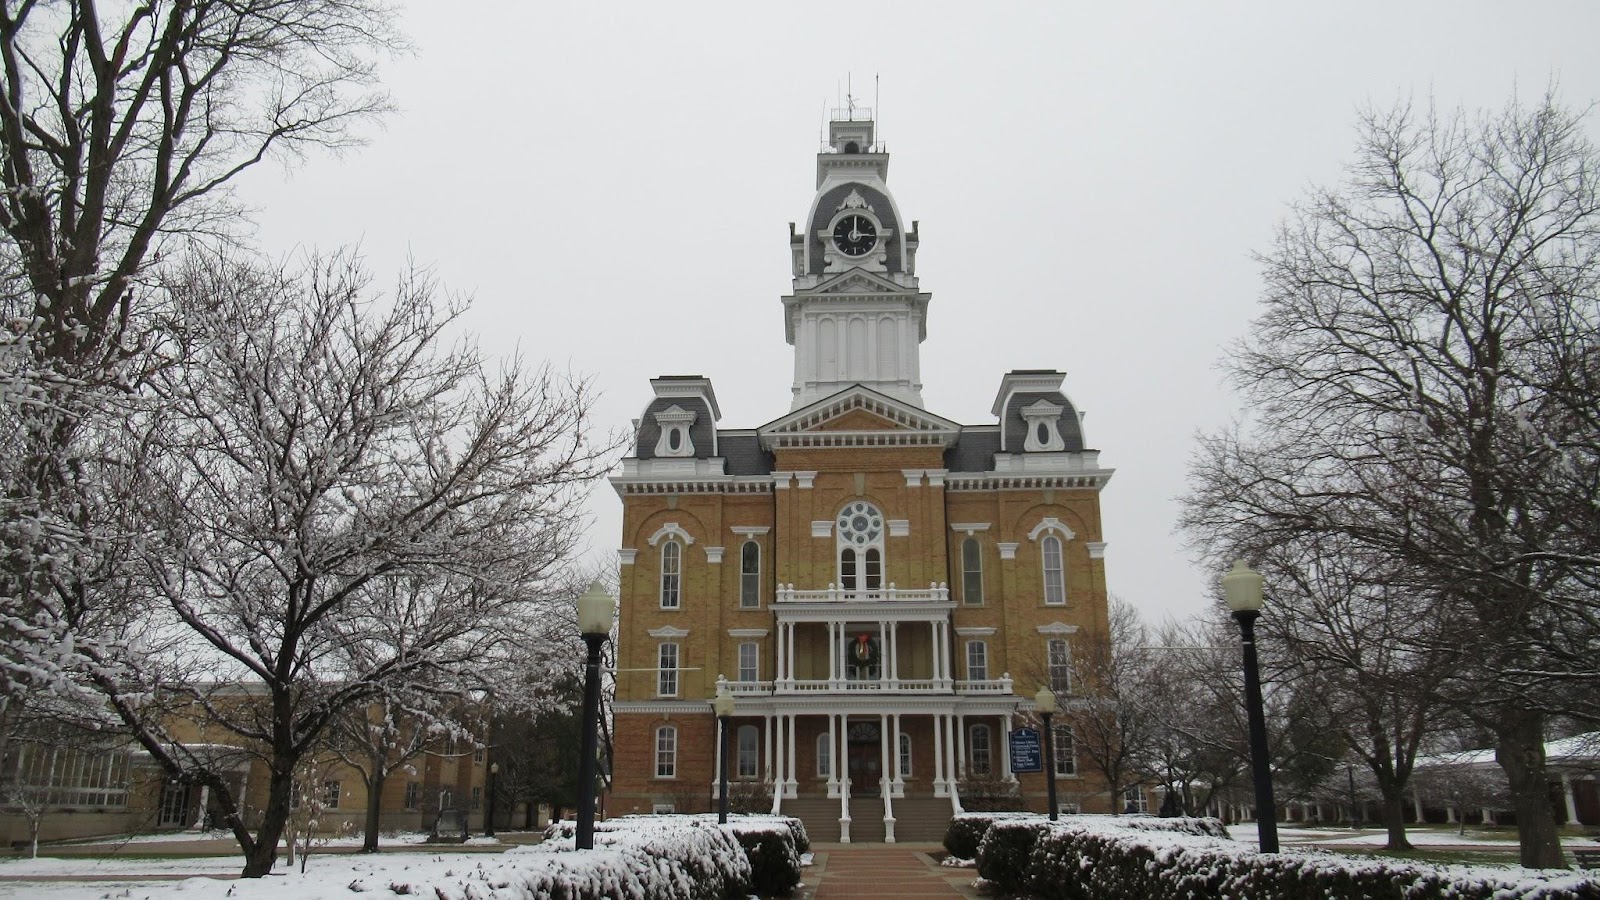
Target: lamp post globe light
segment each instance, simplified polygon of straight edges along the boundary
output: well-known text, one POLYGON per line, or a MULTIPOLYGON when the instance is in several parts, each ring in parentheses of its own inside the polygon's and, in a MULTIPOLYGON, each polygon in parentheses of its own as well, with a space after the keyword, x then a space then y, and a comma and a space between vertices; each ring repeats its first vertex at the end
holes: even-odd
POLYGON ((615 622, 616 603, 597 579, 577 601, 578 625, 587 649, 585 670, 582 744, 579 762, 579 798, 576 844, 577 849, 592 849, 596 800, 596 775, 598 751, 598 731, 600 711, 601 650, 615 622))
POLYGON ((1056 765, 1051 718, 1058 708, 1055 695, 1048 685, 1041 685, 1034 698, 1037 711, 1042 719, 1045 755, 1044 764, 1046 773, 1047 793, 1050 821, 1058 821, 1058 812, 1056 774, 1056 765))
POLYGON ((1236 560, 1230 572, 1223 576, 1222 581, 1226 602, 1241 630, 1245 687, 1259 842, 1261 852, 1275 853, 1279 850, 1270 767, 1254 627, 1263 605, 1263 577, 1248 566, 1244 560, 1236 560))
POLYGON ((714 713, 718 721, 719 779, 719 824, 726 824, 728 815, 728 757, 727 736, 730 717, 734 710, 735 700, 728 688, 724 677, 719 676, 716 694, 712 702, 714 713))

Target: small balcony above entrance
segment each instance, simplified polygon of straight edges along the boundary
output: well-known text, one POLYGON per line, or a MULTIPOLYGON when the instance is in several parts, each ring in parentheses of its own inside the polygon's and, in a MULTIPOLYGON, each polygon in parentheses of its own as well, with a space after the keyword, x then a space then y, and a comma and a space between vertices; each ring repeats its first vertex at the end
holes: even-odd
POLYGON ((862 605, 878 603, 946 603, 950 601, 948 584, 934 582, 926 588, 902 589, 891 583, 884 589, 866 589, 846 588, 830 583, 826 589, 797 590, 793 583, 777 585, 775 599, 778 604, 809 603, 834 603, 848 605, 862 605))

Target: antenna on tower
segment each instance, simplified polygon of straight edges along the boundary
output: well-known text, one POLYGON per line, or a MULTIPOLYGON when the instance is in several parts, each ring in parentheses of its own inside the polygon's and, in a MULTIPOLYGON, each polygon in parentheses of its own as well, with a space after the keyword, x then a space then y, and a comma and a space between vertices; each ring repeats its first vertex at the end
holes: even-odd
POLYGON ((847 116, 850 121, 854 121, 853 112, 854 108, 853 89, 853 73, 847 72, 846 99, 846 104, 847 116))
POLYGON ((879 74, 875 72, 874 77, 874 101, 873 114, 875 121, 875 135, 877 138, 877 144, 882 145, 881 110, 879 95, 880 91, 879 78, 879 74))

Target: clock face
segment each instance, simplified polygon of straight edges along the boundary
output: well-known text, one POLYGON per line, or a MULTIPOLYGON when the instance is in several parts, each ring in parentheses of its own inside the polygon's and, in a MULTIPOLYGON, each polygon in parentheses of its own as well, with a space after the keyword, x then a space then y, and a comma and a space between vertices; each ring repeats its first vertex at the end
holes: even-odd
POLYGON ((867 253, 875 246, 877 238, 876 229, 872 221, 866 217, 858 214, 850 214, 839 220, 833 229, 833 240, 839 250, 847 256, 858 257, 867 253))

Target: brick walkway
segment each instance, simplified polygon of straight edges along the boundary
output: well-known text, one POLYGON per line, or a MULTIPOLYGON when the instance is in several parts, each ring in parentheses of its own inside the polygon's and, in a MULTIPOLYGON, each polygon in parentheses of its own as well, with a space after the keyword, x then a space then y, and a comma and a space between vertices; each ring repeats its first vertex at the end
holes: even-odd
POLYGON ((975 870, 943 868, 933 861, 928 852, 941 849, 935 845, 927 845, 927 849, 913 849, 901 846, 879 844, 853 845, 821 845, 814 850, 813 865, 807 872, 803 891, 799 896, 805 900, 841 900, 845 898, 973 898, 980 896, 969 886, 976 876, 975 870))

